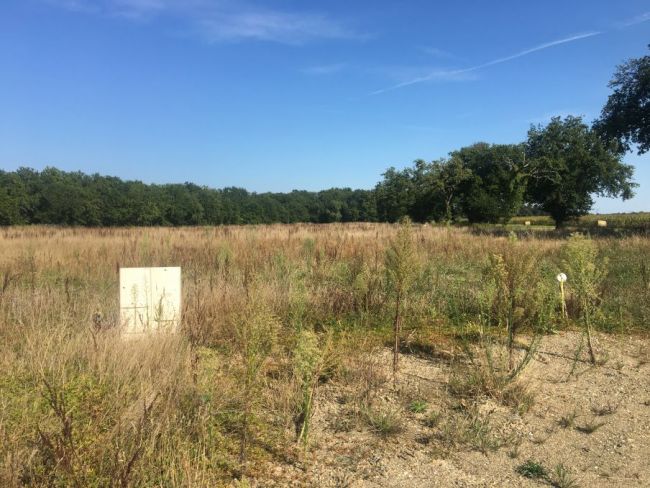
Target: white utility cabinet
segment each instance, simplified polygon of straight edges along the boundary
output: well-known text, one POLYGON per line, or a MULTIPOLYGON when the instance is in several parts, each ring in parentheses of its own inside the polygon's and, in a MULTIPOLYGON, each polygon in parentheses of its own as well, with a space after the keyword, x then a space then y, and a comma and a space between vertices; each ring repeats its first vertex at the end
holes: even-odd
POLYGON ((153 267, 151 268, 120 268, 119 274, 120 288, 120 318, 123 334, 141 334, 160 330, 175 331, 180 324, 181 310, 181 267, 153 267))

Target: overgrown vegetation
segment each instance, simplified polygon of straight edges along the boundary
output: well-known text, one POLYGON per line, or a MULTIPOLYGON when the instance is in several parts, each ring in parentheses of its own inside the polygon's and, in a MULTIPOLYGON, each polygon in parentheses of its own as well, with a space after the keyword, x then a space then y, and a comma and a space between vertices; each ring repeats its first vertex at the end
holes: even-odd
POLYGON ((410 221, 404 220, 399 229, 396 236, 391 242, 386 252, 385 264, 387 276, 387 282, 394 298, 393 331, 394 338, 393 345, 393 376, 395 382, 397 377, 403 315, 404 302, 408 295, 417 270, 415 262, 415 252, 412 240, 410 221))
POLYGON ((566 246, 565 251, 566 256, 564 265, 571 277, 570 286, 574 293, 578 307, 578 312, 584 327, 590 359, 592 363, 596 364, 596 356, 592 340, 592 330, 594 317, 599 309, 600 293, 607 270, 607 258, 598 259, 598 250, 596 244, 579 233, 571 236, 566 246))
MULTIPOLYGON (((336 434, 362 430, 380 443, 396 442, 408 431, 407 420, 419 423, 425 431, 422 441, 442 455, 461 448, 486 453, 519 444, 507 433, 496 428, 493 415, 481 407, 487 402, 514 416, 525 416, 536 404, 535 390, 526 382, 526 369, 546 333, 568 329, 611 330, 610 323, 624 321, 626 332, 645 329, 647 282, 639 260, 650 253, 650 241, 641 237, 561 240, 477 235, 466 229, 403 224, 399 226, 371 224, 154 229, 5 228, 0 231, 0 423, 0 486, 219 486, 237 479, 265 479, 269 463, 292 465, 309 462, 309 456, 324 429, 336 434), (161 334, 142 341, 124 341, 118 334, 118 267, 180 264, 183 270, 183 323, 180 335, 161 334), (441 379, 440 393, 408 388, 415 375, 404 361, 394 372, 398 388, 390 388, 390 362, 409 354, 446 367, 452 374, 441 379), (560 271, 568 273, 568 320, 562 319, 555 275, 560 271), (325 391, 336 392, 337 411, 314 424, 325 391)), ((617 407, 595 404, 592 418, 567 418, 563 426, 586 434, 598 430, 617 407)))

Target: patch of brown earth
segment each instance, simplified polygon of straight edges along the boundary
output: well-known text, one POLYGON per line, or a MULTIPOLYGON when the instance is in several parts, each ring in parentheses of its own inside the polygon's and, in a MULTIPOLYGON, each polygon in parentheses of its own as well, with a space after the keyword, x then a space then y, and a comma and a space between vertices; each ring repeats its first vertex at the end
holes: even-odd
POLYGON ((360 487, 484 487, 561 485, 556 468, 561 465, 565 471, 565 486, 612 487, 650 486, 650 344, 646 338, 597 335, 596 347, 601 363, 597 366, 574 360, 581 334, 571 332, 544 337, 536 354, 519 379, 534 395, 533 407, 521 415, 514 409, 487 397, 472 401, 451 398, 447 384, 457 365, 441 360, 402 355, 396 390, 391 381, 391 353, 385 349, 372 356, 351 381, 327 384, 320 388, 313 420, 309 450, 298 465, 276 465, 265 467, 268 478, 255 483, 262 486, 360 487), (541 464, 549 474, 547 478, 529 479, 518 473, 516 469, 528 460, 541 464), (353 388, 364 381, 380 385, 376 390, 353 388), (373 406, 366 412, 358 407, 360 399, 373 406))

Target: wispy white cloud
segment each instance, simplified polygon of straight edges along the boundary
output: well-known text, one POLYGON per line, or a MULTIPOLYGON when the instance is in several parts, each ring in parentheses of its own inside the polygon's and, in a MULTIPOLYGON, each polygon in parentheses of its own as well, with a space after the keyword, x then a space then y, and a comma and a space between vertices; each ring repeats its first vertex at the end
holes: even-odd
POLYGON ((449 52, 445 50, 439 48, 427 46, 424 46, 419 49, 426 54, 439 59, 452 59, 457 57, 449 52))
POLYGON ((310 66, 302 69, 301 72, 308 75, 328 75, 336 73, 342 71, 346 67, 346 63, 336 63, 334 64, 329 64, 310 66))
POLYGON ((650 11, 643 13, 631 18, 618 23, 616 27, 623 28, 639 24, 650 21, 650 11))
POLYGON ((197 2, 193 0, 189 0, 185 5, 177 0, 101 0, 95 3, 103 3, 103 11, 109 14, 136 20, 147 20, 156 16, 173 12, 182 13, 191 13, 195 8, 200 7, 201 2, 197 2))
POLYGON ((428 77, 433 81, 471 81, 477 78, 476 73, 460 70, 453 70, 429 65, 425 66, 403 65, 385 65, 381 66, 377 66, 365 69, 369 74, 389 79, 396 86, 408 83, 413 80, 428 77))
POLYGON ((260 10, 252 10, 237 12, 215 12, 211 16, 200 21, 198 25, 204 38, 211 42, 251 40, 271 41, 289 44, 300 44, 311 40, 322 39, 359 39, 363 37, 336 21, 324 15, 308 13, 290 13, 260 10))
POLYGON ((180 22, 208 42, 235 42, 248 40, 267 41, 289 44, 301 44, 308 41, 322 39, 363 39, 367 36, 355 30, 345 22, 322 13, 310 11, 284 11, 267 8, 236 0, 45 0, 50 4, 75 11, 97 13, 140 21, 150 21, 159 17, 173 18, 180 22))
POLYGON ((488 67, 510 61, 525 56, 529 54, 563 44, 595 36, 602 33, 599 31, 593 31, 572 36, 540 44, 534 47, 526 49, 508 56, 499 58, 477 65, 466 68, 447 70, 435 70, 423 76, 413 78, 390 87, 374 91, 370 95, 376 95, 401 88, 425 82, 438 81, 444 81, 457 79, 463 75, 469 73, 488 67))
MULTIPOLYGON (((540 44, 536 46, 505 57, 495 59, 478 65, 460 69, 435 70, 423 76, 418 76, 389 87, 371 92, 371 95, 376 95, 408 86, 425 82, 445 80, 453 80, 460 75, 483 69, 484 68, 503 63, 543 50, 556 46, 588 38, 602 34, 607 31, 592 31, 540 44)), ((613 27, 621 29, 650 21, 650 11, 647 11, 624 21, 613 24, 613 27)), ((443 52, 434 48, 432 53, 443 52)))
POLYGON ((476 73, 471 72, 475 70, 463 69, 457 69, 453 70, 439 68, 428 71, 423 75, 403 81, 395 85, 391 88, 380 90, 375 93, 380 93, 394 89, 426 81, 469 81, 477 79, 476 73))
MULTIPOLYGON (((158 13, 183 5, 182 1, 176 0, 43 0, 48 4, 76 12, 97 13, 112 15, 123 16, 131 18, 141 18, 150 17, 158 13)), ((188 0, 188 3, 194 3, 194 0, 188 0)))
POLYGON ((551 47, 599 35, 603 32, 598 31, 589 32, 575 35, 545 43, 539 45, 519 52, 515 54, 501 58, 496 59, 467 69, 472 71, 499 64, 522 57, 535 52, 547 49, 551 47))
POLYGON ((45 0, 45 3, 68 10, 76 12, 82 12, 86 13, 95 12, 99 11, 98 6, 89 2, 86 0, 45 0))

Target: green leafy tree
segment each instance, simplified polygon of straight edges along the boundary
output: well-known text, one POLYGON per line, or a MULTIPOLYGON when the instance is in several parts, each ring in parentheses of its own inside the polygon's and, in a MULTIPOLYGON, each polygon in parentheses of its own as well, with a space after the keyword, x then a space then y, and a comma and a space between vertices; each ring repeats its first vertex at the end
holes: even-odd
POLYGON ((412 179, 409 170, 399 171, 392 167, 383 174, 384 179, 375 188, 378 216, 381 221, 396 222, 409 213, 414 203, 415 195, 412 179))
POLYGON ((319 202, 319 208, 318 223, 325 223, 340 222, 342 219, 343 213, 347 206, 345 199, 345 193, 350 190, 330 189, 330 190, 319 192, 318 196, 319 202))
POLYGON ((100 225, 101 221, 99 213, 99 202, 91 178, 79 172, 73 173, 67 173, 51 167, 47 167, 39 174, 39 196, 37 206, 35 210, 35 223, 49 223, 67 225, 100 225))
POLYGON ((472 173, 461 158, 452 158, 448 160, 442 159, 428 163, 421 159, 414 161, 413 166, 400 171, 390 168, 384 175, 384 180, 377 185, 375 193, 377 213, 380 220, 384 221, 395 222, 406 216, 417 222, 426 222, 432 220, 450 220, 458 214, 458 202, 460 198, 462 185, 468 180, 472 173))
POLYGON ((459 211, 457 203, 462 185, 472 177, 472 170, 466 166, 461 158, 455 157, 448 159, 441 159, 432 163, 433 180, 438 203, 442 201, 443 212, 438 216, 442 216, 447 222, 451 222, 459 211))
POLYGON ((650 151, 650 56, 646 56, 629 60, 618 67, 609 85, 613 90, 602 110, 600 118, 594 124, 595 130, 607 139, 612 138, 618 141, 621 152, 628 152, 633 144, 637 145, 638 155, 650 151))
POLYGON ((435 219, 437 213, 438 201, 436 193, 437 186, 432 164, 420 159, 413 162, 413 167, 406 170, 406 173, 411 181, 412 199, 408 214, 410 218, 417 222, 426 222, 435 219))
POLYGON ((24 215, 24 211, 28 203, 29 198, 25 186, 17 174, 13 173, 8 173, 0 170, 0 226, 21 224, 25 222, 24 215))
POLYGON ((529 131, 526 147, 527 164, 531 167, 527 195, 530 202, 550 214, 557 226, 561 226, 568 220, 588 213, 593 204, 593 195, 628 198, 633 197, 633 189, 636 185, 632 182, 633 168, 621 162, 621 156, 617 151, 617 144, 613 141, 605 142, 578 117, 569 116, 564 119, 555 116, 547 126, 532 126, 529 131))
POLYGON ((296 191, 288 193, 252 193, 240 188, 213 189, 189 183, 182 184, 148 185, 138 181, 124 181, 115 177, 65 172, 51 167, 39 172, 28 168, 21 168, 14 172, 0 172, 0 225, 33 224, 82 225, 86 226, 151 225, 202 225, 313 222, 336 222, 377 221, 375 192, 371 190, 353 190, 349 188, 335 188, 318 192, 296 191))
POLYGON ((524 166, 524 153, 522 145, 493 145, 485 143, 477 143, 451 153, 451 159, 460 161, 459 166, 467 171, 459 187, 462 194, 461 200, 462 210, 470 222, 505 222, 515 215, 523 204, 527 178, 527 173, 524 166))
POLYGON ((94 192, 98 201, 98 213, 102 226, 110 226, 129 225, 126 197, 127 187, 128 184, 115 177, 106 177, 95 174, 93 175, 91 184, 94 188, 94 192))

